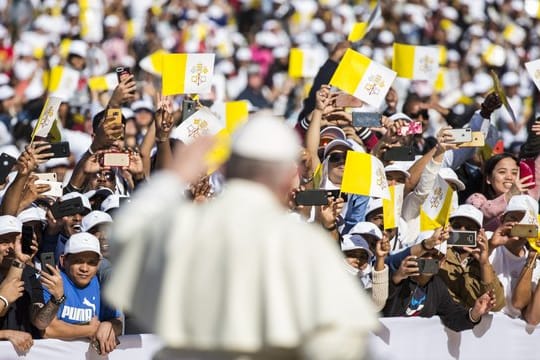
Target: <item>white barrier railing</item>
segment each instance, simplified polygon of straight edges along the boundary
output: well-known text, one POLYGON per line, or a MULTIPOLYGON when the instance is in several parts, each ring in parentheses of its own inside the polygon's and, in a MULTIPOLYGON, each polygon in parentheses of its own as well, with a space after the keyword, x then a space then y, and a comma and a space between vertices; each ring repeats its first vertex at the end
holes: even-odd
MULTIPOLYGON (((529 327, 521 320, 511 319, 501 314, 496 314, 485 317, 475 329, 456 333, 442 326, 439 318, 381 318, 381 327, 377 333, 371 335, 369 340, 370 348, 369 359, 385 360, 456 359, 464 360, 499 359, 540 359, 540 328, 529 327)), ((154 334, 120 336, 121 345, 106 357, 99 356, 87 341, 38 340, 27 354, 17 354, 9 341, 0 341, 0 360, 10 360, 14 359, 37 360, 51 359, 60 360, 75 360, 79 359, 92 360, 108 359, 113 360, 150 360, 155 352, 163 345, 154 334)))

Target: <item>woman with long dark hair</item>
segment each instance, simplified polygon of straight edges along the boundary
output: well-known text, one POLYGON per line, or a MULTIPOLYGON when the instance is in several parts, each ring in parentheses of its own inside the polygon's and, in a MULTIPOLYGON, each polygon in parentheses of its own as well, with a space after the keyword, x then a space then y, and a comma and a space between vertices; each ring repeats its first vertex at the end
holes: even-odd
POLYGON ((493 156, 487 160, 484 166, 484 189, 483 193, 474 193, 465 201, 481 210, 484 216, 484 228, 489 231, 494 231, 500 224, 500 216, 504 211, 508 202, 512 196, 526 193, 528 188, 536 185, 531 181, 533 176, 528 176, 520 179, 519 174, 519 161, 515 156, 509 153, 502 153, 493 156))

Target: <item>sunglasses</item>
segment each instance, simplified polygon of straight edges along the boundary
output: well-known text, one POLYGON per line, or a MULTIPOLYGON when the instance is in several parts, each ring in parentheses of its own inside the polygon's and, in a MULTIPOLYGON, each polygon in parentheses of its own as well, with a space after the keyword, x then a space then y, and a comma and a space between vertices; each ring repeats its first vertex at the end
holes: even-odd
POLYGON ((102 173, 99 172, 95 174, 95 177, 98 179, 103 179, 108 181, 112 181, 114 179, 115 175, 112 173, 108 172, 102 173))
POLYGON ((342 152, 334 152, 329 155, 329 162, 332 163, 338 163, 345 162, 346 157, 346 153, 342 152))
POLYGON ((417 117, 421 116, 425 119, 427 119, 429 117, 428 110, 422 110, 415 113, 411 113, 408 115, 412 118, 419 118, 417 117))
POLYGON ((459 219, 457 219, 452 221, 451 220, 450 224, 453 229, 459 230, 463 228, 468 231, 474 231, 478 232, 480 229, 477 224, 472 224, 468 221, 462 221, 459 219))

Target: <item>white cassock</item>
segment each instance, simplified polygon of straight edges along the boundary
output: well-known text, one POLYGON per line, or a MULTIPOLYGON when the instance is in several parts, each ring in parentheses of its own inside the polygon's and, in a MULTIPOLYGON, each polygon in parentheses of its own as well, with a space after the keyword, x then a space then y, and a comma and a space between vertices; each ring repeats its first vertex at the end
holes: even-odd
POLYGON ((118 213, 113 230, 112 252, 115 269, 106 289, 107 300, 130 313, 160 336, 170 349, 196 349, 206 359, 205 353, 229 354, 234 353, 251 355, 253 359, 272 357, 272 350, 277 349, 289 355, 282 358, 328 359, 360 359, 364 353, 367 333, 377 327, 377 316, 373 304, 354 279, 343 270, 343 258, 336 243, 319 227, 298 222, 289 216, 267 188, 254 182, 243 180, 231 180, 225 186, 224 191, 217 199, 200 206, 182 198, 182 185, 173 174, 160 173, 154 176, 150 183, 136 193, 131 203, 118 213))

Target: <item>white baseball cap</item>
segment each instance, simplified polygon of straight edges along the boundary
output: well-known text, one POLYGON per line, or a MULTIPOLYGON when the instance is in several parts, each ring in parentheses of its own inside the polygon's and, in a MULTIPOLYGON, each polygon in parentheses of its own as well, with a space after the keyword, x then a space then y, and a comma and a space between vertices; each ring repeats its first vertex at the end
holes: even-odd
POLYGON ((529 195, 516 195, 511 197, 511 198, 507 205, 503 215, 509 212, 516 211, 521 211, 525 212, 531 210, 533 210, 537 215, 538 211, 538 202, 529 195))
POLYGON ((371 259, 374 255, 369 248, 369 245, 365 239, 360 235, 356 234, 352 235, 351 234, 347 234, 343 236, 343 240, 341 244, 341 250, 346 251, 360 249, 365 250, 369 255, 371 259))
POLYGON ((60 197, 59 201, 63 202, 64 201, 71 199, 77 198, 77 197, 81 198, 84 209, 85 207, 89 212, 92 211, 91 205, 87 197, 86 197, 82 194, 78 192, 70 192, 60 197))
POLYGON ((376 237, 380 240, 382 239, 383 235, 381 231, 378 226, 371 222, 360 222, 355 225, 349 230, 348 234, 352 235, 357 234, 363 235, 367 234, 372 235, 376 237))
POLYGON ((81 232, 72 235, 65 244, 64 254, 75 254, 88 251, 95 252, 101 257, 100 246, 98 238, 91 234, 86 232, 81 232))
POLYGON ((327 144, 324 150, 323 158, 325 158, 329 155, 331 151, 335 149, 336 147, 341 146, 348 148, 349 150, 353 150, 353 148, 351 144, 346 140, 338 139, 334 139, 327 144))
POLYGON ((120 203, 119 198, 121 197, 117 194, 112 194, 114 195, 109 195, 101 204, 101 211, 106 212, 107 212, 113 209, 118 208, 120 207, 120 203))
POLYGON ((46 222, 47 220, 46 215, 46 211, 40 207, 32 206, 22 211, 18 214, 17 218, 22 224, 33 221, 37 221, 46 222))
POLYGON ((394 163, 385 167, 385 173, 390 172, 399 172, 403 174, 408 178, 410 177, 410 173, 408 171, 409 166, 408 165, 409 162, 406 162, 406 164, 401 164, 403 163, 399 161, 395 161, 394 163))
POLYGON ((132 103, 131 109, 134 113, 135 112, 142 110, 147 110, 151 112, 155 111, 153 110, 154 108, 152 102, 142 99, 144 100, 139 100, 132 103))
POLYGON ((520 81, 519 76, 514 72, 507 72, 502 76, 501 80, 501 84, 506 87, 514 86, 519 85, 520 81))
POLYGON ((81 225, 81 229, 84 233, 88 231, 94 227, 101 224, 108 224, 113 222, 112 217, 107 213, 103 211, 94 210, 87 215, 82 219, 81 225))
POLYGON ((231 149, 232 153, 247 158, 258 160, 276 162, 288 162, 297 160, 299 156, 301 147, 299 138, 296 132, 283 121, 268 115, 260 115, 252 118, 238 129, 233 135, 231 149))
POLYGON ((4 216, 0 216, 0 235, 3 235, 13 233, 21 233, 22 229, 22 223, 20 220, 13 216, 9 215, 2 215, 4 216))
POLYGON ((458 217, 462 217, 470 219, 476 222, 480 228, 483 226, 483 213, 478 209, 472 205, 469 204, 459 205, 455 211, 451 213, 450 218, 451 219, 458 217))
POLYGON ((10 98, 14 96, 15 95, 15 91, 14 90, 11 86, 7 85, 2 85, 4 86, 0 86, 0 101, 2 101, 10 98))
POLYGON ((71 54, 79 56, 86 59, 87 55, 88 47, 87 43, 81 40, 72 40, 70 46, 68 53, 71 54))
POLYGON ((413 121, 409 116, 403 113, 396 113, 394 114, 388 118, 388 119, 392 121, 401 120, 413 121))
POLYGON ((453 169, 445 167, 439 169, 439 175, 446 181, 452 183, 456 185, 458 189, 458 191, 462 191, 465 189, 465 185, 457 176, 453 169))
POLYGON ((383 207, 383 200, 379 198, 370 198, 367 205, 365 213, 365 215, 366 219, 368 215, 372 212, 378 209, 382 209, 383 207))

